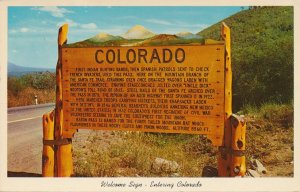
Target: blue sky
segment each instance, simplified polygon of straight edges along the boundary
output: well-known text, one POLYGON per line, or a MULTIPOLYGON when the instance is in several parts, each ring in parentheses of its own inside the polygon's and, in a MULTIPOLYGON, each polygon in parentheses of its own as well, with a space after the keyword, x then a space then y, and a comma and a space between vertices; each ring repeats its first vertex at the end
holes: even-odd
POLYGON ((173 34, 184 31, 196 33, 209 26, 240 11, 241 7, 181 7, 114 7, 110 6, 102 7, 50 7, 8 7, 8 61, 21 66, 34 67, 55 68, 57 60, 57 38, 58 28, 64 23, 69 23, 68 43, 84 40, 93 36, 101 32, 105 32, 115 35, 122 35, 129 29, 135 25, 139 24, 156 33, 166 33, 173 34))

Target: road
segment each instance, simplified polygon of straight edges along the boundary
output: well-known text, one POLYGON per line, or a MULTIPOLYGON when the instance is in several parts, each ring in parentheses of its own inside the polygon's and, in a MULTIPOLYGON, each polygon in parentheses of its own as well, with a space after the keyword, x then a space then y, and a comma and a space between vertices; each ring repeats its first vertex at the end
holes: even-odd
POLYGON ((12 108, 8 109, 8 121, 7 144, 8 166, 8 176, 23 176, 19 173, 27 174, 42 174, 42 139, 43 135, 42 122, 42 115, 54 109, 54 104, 46 104, 42 105, 23 107, 12 108))

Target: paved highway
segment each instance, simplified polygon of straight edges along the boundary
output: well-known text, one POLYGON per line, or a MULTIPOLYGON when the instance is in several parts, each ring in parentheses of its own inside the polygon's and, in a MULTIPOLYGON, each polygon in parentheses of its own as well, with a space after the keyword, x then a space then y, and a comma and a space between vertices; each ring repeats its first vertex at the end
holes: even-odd
POLYGON ((7 110, 8 120, 7 145, 8 165, 8 171, 10 176, 23 176, 17 173, 22 173, 26 175, 25 173, 36 174, 42 174, 41 166, 42 168, 42 139, 43 135, 42 122, 42 115, 54 109, 54 104, 44 104, 42 105, 32 106, 11 108, 7 110))

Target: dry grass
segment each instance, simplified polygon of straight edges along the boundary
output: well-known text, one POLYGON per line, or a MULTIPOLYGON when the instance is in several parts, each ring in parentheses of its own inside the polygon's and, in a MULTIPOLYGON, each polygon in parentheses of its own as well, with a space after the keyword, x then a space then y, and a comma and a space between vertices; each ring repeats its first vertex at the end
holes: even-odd
POLYGON ((39 96, 38 97, 38 102, 39 104, 46 103, 54 102, 55 100, 55 90, 51 89, 52 90, 45 89, 39 90, 29 87, 21 91, 18 95, 14 95, 12 92, 8 91, 8 107, 13 107, 30 105, 34 105, 35 103, 35 95, 39 96))
POLYGON ((161 171, 152 171, 151 166, 157 156, 158 157, 177 162, 180 166, 178 173, 180 176, 189 177, 201 176, 202 172, 202 168, 206 165, 210 165, 215 166, 216 160, 215 156, 217 149, 209 145, 209 141, 202 136, 171 134, 165 134, 133 132, 111 132, 103 131, 99 133, 92 131, 88 137, 85 146, 80 145, 75 141, 74 145, 75 173, 78 176, 141 176, 145 177, 156 176, 172 176, 173 173, 161 171), (110 145, 102 146, 109 141, 110 145), (109 135, 107 139, 104 138, 105 135, 109 135))

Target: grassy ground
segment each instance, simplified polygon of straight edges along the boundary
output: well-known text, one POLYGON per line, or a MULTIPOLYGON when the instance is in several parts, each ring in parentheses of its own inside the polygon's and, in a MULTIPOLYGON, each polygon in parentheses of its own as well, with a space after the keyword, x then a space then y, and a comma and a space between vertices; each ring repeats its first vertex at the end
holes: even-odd
POLYGON ((34 72, 25 74, 21 76, 9 76, 7 80, 7 91, 8 107, 13 107, 31 105, 35 105, 35 96, 37 96, 38 102, 39 104, 46 103, 55 102, 55 95, 56 77, 55 73, 50 72, 46 71, 47 72, 34 72))
MULTIPOLYGON (((139 176, 143 177, 160 176, 173 176, 174 173, 159 171, 153 171, 151 166, 155 158, 158 157, 177 162, 180 166, 180 170, 177 172, 180 177, 200 177, 202 173, 202 168, 207 165, 216 167, 217 159, 217 147, 213 147, 208 140, 204 136, 180 134, 159 134, 134 132, 84 131, 80 130, 76 135, 74 141, 74 154, 75 176, 97 176, 101 177, 110 176, 139 176)), ((266 104, 259 108, 246 106, 243 111, 247 124, 246 152, 247 164, 247 168, 251 158, 255 158, 262 162, 268 171, 265 176, 293 176, 293 109, 292 105, 266 104)))

